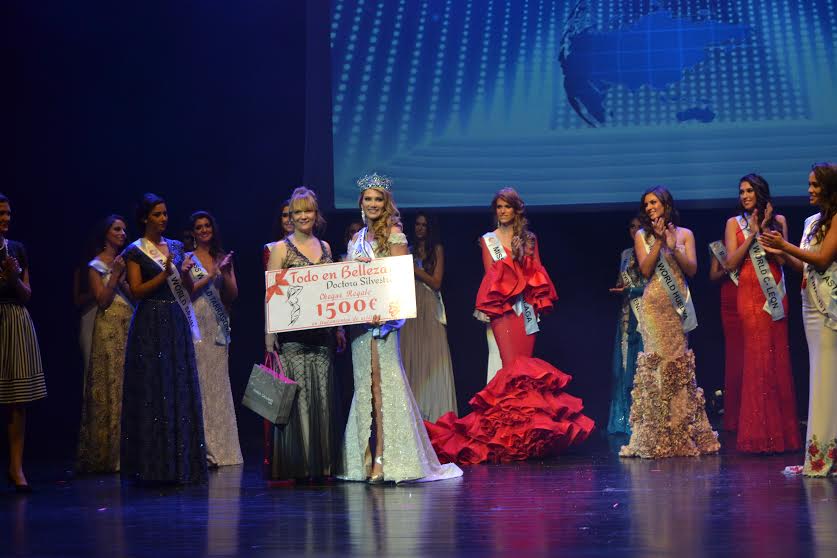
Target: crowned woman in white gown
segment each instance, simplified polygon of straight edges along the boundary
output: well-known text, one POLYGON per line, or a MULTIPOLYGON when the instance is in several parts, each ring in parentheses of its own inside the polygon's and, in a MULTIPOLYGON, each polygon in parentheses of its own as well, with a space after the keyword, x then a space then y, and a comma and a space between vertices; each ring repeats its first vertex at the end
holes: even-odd
MULTIPOLYGON (((363 325, 364 332, 352 341, 352 352, 355 389, 347 425, 341 460, 342 480, 380 482, 431 481, 459 477, 463 472, 454 464, 441 465, 429 440, 421 415, 410 388, 401 360, 399 346, 399 331, 405 320, 397 320, 363 325)), ((390 191, 392 181, 374 173, 358 181, 360 196, 359 204, 367 224, 349 243, 348 252, 351 259, 363 261, 384 257, 408 254, 406 238, 401 229, 400 216, 390 191)))

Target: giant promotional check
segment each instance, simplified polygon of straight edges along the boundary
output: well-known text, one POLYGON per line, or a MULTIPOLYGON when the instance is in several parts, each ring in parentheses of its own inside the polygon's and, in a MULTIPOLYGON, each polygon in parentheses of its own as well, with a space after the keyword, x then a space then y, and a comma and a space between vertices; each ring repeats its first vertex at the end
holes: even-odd
POLYGON ((353 261, 269 271, 265 273, 266 294, 265 299, 266 332, 273 333, 360 323, 368 323, 378 319, 385 321, 416 317, 413 256, 405 255, 376 259, 366 263, 353 261))

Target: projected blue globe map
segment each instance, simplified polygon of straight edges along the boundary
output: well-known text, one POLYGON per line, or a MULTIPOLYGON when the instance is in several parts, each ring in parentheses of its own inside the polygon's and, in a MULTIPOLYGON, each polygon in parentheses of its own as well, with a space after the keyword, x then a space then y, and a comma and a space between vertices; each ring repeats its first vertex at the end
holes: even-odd
POLYGON ((737 178, 750 171, 766 175, 776 196, 802 196, 809 161, 831 159, 837 150, 837 61, 835 45, 837 1, 697 0, 333 0, 331 28, 333 134, 335 205, 350 208, 357 202, 354 180, 373 170, 393 176, 402 206, 483 206, 489 194, 504 185, 515 185, 531 205, 561 205, 635 202, 638 193, 651 184, 675 184, 679 200, 719 200, 733 196, 737 178))
POLYGON ((685 102, 686 106, 675 114, 679 122, 692 119, 707 122, 713 121, 716 115, 709 99, 669 98, 663 93, 684 79, 687 72, 713 72, 708 55, 709 49, 715 47, 735 48, 747 37, 750 27, 708 19, 694 20, 674 16, 668 10, 646 11, 630 23, 611 30, 599 30, 607 26, 592 20, 591 14, 596 10, 587 2, 581 2, 576 7, 566 27, 559 58, 564 74, 564 88, 568 102, 576 113, 587 123, 594 126, 605 123, 609 118, 604 104, 610 89, 620 85, 633 92, 645 87, 659 93, 659 103, 685 102))

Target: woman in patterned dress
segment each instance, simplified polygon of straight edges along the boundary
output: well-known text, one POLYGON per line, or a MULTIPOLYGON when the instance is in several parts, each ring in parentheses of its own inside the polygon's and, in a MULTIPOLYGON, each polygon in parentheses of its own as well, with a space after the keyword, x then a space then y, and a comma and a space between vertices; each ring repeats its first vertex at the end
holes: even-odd
POLYGON ((238 290, 231 252, 225 253, 222 248, 220 234, 214 217, 206 211, 197 211, 190 216, 190 225, 195 243, 194 252, 188 253, 195 265, 191 269, 193 284, 192 301, 202 338, 194 340, 196 361, 200 382, 207 458, 209 465, 214 467, 239 464, 243 462, 239 441, 236 417, 229 376, 229 361, 230 325, 228 308, 238 296, 238 290))
MULTIPOLYGON (((334 350, 344 351, 346 342, 343 328, 320 328, 284 333, 279 336, 279 355, 287 376, 298 383, 300 387, 290 419, 286 425, 274 428, 271 476, 272 480, 287 480, 324 479, 335 475, 338 455, 337 425, 334 420, 334 350)), ((268 269, 273 270, 330 263, 334 262, 330 246, 315 235, 325 223, 319 211, 316 195, 306 187, 298 187, 292 194, 288 207, 294 230, 277 243, 270 254, 268 269)))
POLYGON ((23 468, 23 453, 27 403, 46 397, 46 389, 38 342, 33 323, 25 305, 31 297, 28 258, 23 244, 7 239, 12 213, 9 199, 0 193, 0 406, 6 416, 9 448, 8 480, 20 492, 31 492, 23 468))
POLYGON ((804 465, 787 467, 786 472, 816 477, 837 476, 837 387, 837 163, 816 163, 808 177, 809 204, 819 208, 820 212, 806 219, 801 245, 798 247, 786 241, 778 232, 763 233, 760 241, 767 251, 784 255, 791 266, 803 273, 802 311, 809 354, 810 378, 809 405, 804 465))
MULTIPOLYGON (((454 464, 441 465, 432 446, 404 371, 399 348, 399 331, 405 320, 379 321, 365 325, 363 333, 352 341, 354 378, 354 394, 346 428, 342 456, 342 479, 372 482, 436 481, 461 476, 463 472, 454 464)), ((358 180, 360 195, 358 204, 367 225, 355 235, 349 246, 349 255, 354 260, 367 262, 380 257, 408 255, 407 242, 402 230, 399 213, 392 196, 390 179, 373 173, 358 180)))
POLYGON ((133 310, 129 289, 125 277, 125 263, 120 253, 125 245, 127 236, 125 219, 118 215, 111 215, 104 220, 99 228, 97 239, 103 248, 88 264, 88 282, 98 308, 93 328, 90 361, 86 367, 86 372, 77 457, 77 472, 118 472, 120 467, 121 414, 126 340, 133 310))
POLYGON ((678 225, 679 218, 669 191, 660 185, 647 190, 641 198, 640 217, 643 227, 635 236, 635 249, 641 273, 649 280, 642 297, 642 317, 641 328, 644 351, 638 355, 630 416, 631 437, 629 443, 620 450, 620 456, 651 458, 698 455, 717 452, 720 446, 707 418, 703 391, 696 385, 694 353, 688 348, 686 332, 697 326, 685 276, 694 276, 697 266, 693 232, 678 225), (678 293, 680 314, 670 293, 678 293))

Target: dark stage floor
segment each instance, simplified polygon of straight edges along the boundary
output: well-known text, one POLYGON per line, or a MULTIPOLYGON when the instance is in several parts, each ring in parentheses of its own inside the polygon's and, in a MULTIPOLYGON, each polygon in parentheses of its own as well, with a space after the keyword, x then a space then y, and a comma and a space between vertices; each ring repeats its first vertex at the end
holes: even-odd
POLYGON ((208 487, 153 489, 120 484, 119 475, 70 477, 52 462, 30 463, 29 471, 38 492, 24 497, 9 493, 0 496, 0 555, 16 556, 288 556, 369 555, 392 556, 500 555, 605 556, 837 556, 837 480, 786 478, 781 472, 783 466, 796 461, 800 455, 754 457, 730 454, 697 459, 621 460, 600 440, 588 442, 580 453, 550 461, 468 467, 463 479, 415 485, 375 486, 353 483, 268 489, 261 479, 255 457, 247 466, 227 468, 212 472, 208 487))

